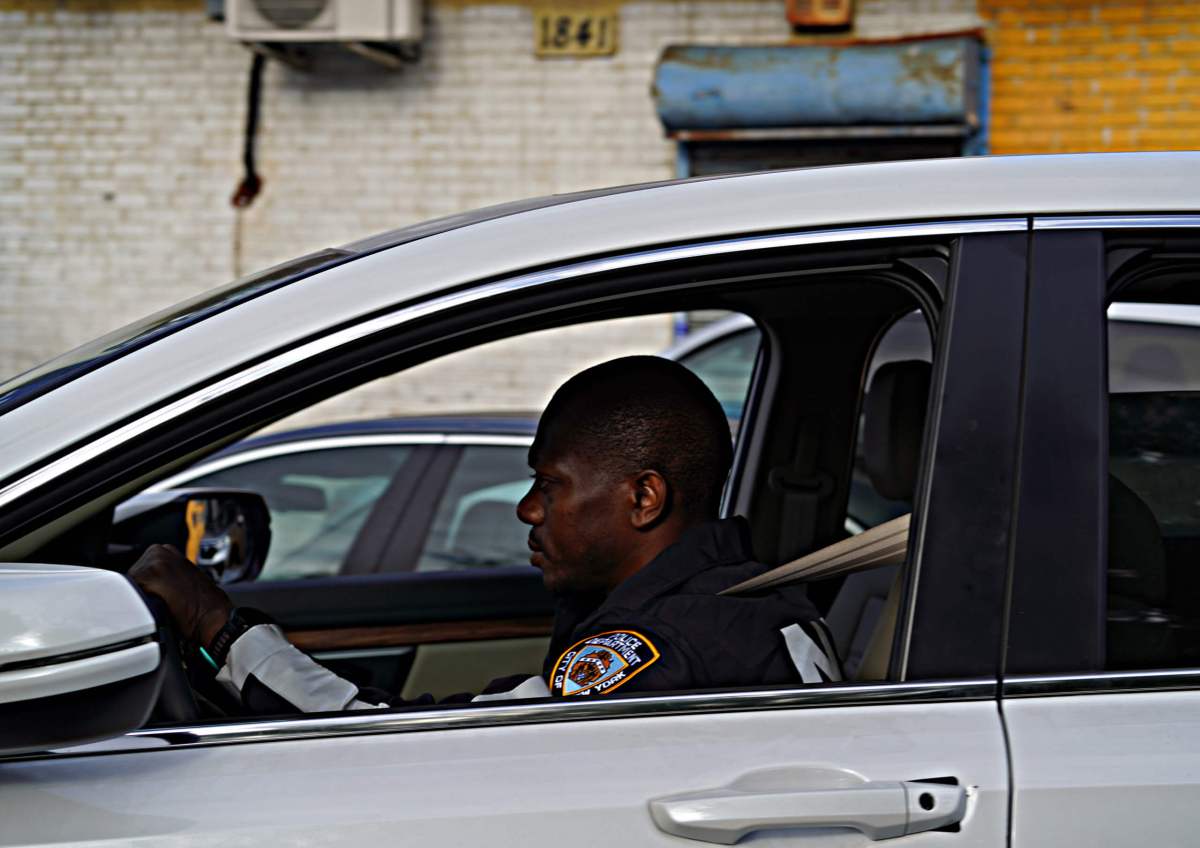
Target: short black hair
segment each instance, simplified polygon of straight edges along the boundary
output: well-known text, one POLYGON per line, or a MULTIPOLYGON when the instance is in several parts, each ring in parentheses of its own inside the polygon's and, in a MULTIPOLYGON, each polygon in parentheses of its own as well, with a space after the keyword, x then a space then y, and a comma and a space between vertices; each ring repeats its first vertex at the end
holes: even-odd
POLYGON ((732 439, 729 423, 719 402, 705 384, 682 364, 653 356, 631 356, 612 360, 579 372, 560 387, 544 411, 530 456, 536 458, 549 429, 554 428, 555 449, 581 452, 610 474, 621 476, 654 469, 668 481, 674 506, 690 519, 705 520, 718 516, 722 490, 732 463, 732 439))

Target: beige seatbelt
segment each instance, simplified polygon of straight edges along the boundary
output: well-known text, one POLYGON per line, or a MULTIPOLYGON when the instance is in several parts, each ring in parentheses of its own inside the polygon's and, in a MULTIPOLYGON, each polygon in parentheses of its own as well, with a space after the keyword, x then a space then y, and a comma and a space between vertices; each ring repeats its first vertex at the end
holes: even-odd
POLYGON ((840 541, 722 591, 721 595, 741 594, 798 582, 803 582, 902 563, 906 555, 911 514, 907 514, 840 541))
POLYGON ((899 607, 899 601, 903 585, 903 571, 898 571, 893 580, 883 608, 865 652, 854 677, 859 681, 882 681, 887 679, 899 607))

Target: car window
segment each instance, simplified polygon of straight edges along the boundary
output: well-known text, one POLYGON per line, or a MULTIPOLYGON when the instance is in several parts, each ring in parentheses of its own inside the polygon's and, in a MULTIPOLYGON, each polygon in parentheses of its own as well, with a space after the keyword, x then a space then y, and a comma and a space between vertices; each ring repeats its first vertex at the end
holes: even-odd
POLYGON ((730 421, 734 423, 740 421, 761 340, 761 332, 752 327, 737 331, 713 343, 682 356, 679 361, 695 373, 716 396, 730 421))
POLYGON ((439 502, 426 540, 417 563, 417 571, 440 571, 506 565, 528 565, 529 555, 527 540, 528 528, 516 518, 516 505, 529 489, 530 479, 526 445, 492 446, 469 445, 464 448, 439 502))
MULTIPOLYGON (((1114 393, 1165 391, 1200 390, 1200 326, 1124 319, 1108 321, 1110 391, 1114 393)), ((1190 317, 1195 307, 1177 307, 1190 317)), ((1157 312, 1164 309, 1157 305, 1157 312)))
MULTIPOLYGON (((877 479, 873 479, 873 470, 868 458, 866 421, 860 423, 851 490, 847 509, 847 529, 856 532, 870 528, 912 511, 912 497, 889 497, 880 491, 881 487, 877 479)), ((875 387, 875 377, 881 367, 890 363, 903 363, 903 362, 932 363, 932 342, 927 324, 921 311, 913 311, 891 325, 880 340, 868 366, 866 392, 868 399, 875 387)), ((867 404, 864 404, 863 418, 865 419, 867 404)), ((909 458, 915 467, 916 457, 909 458)), ((880 472, 874 471, 874 478, 878 478, 880 472)))
MULTIPOLYGON (((761 341, 761 333, 757 328, 730 321, 729 331, 725 336, 680 356, 678 360, 699 376, 718 398, 734 426, 740 420, 761 341)), ((847 532, 856 533, 912 511, 911 500, 888 498, 878 492, 865 463, 862 426, 861 427, 846 522, 847 532)), ((932 363, 932 342, 926 321, 920 311, 913 311, 893 324, 882 337, 868 367, 868 388, 877 370, 886 363, 911 361, 932 363)))
POLYGON ((227 467, 186 481, 188 486, 215 486, 248 489, 263 495, 272 516, 272 543, 259 580, 275 580, 338 574, 346 556, 375 505, 412 451, 405 445, 377 445, 288 452, 227 467))
POLYGON ((1171 321, 1186 317, 1195 307, 1179 307, 1176 316, 1160 305, 1155 307, 1162 314, 1159 321, 1109 319, 1109 510, 1107 588, 1107 667, 1114 669, 1195 666, 1200 664, 1200 570, 1194 566, 1200 554, 1200 327, 1171 321))

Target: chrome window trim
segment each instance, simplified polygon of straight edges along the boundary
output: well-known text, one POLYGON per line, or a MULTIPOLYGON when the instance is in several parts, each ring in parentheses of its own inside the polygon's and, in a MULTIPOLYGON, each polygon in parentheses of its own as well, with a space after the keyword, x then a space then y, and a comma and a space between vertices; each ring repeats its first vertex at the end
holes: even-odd
POLYGON ((486 435, 454 434, 448 434, 445 438, 445 443, 451 445, 476 446, 503 446, 530 447, 535 439, 531 436, 486 435))
POLYGON ((384 314, 302 344, 230 376, 200 388, 157 409, 151 410, 122 426, 29 473, 0 488, 0 509, 21 497, 165 423, 309 359, 398 326, 488 298, 583 277, 653 264, 716 256, 732 253, 849 242, 886 238, 909 238, 954 235, 979 232, 1024 231, 1028 226, 1027 218, 1000 218, 880 225, 739 238, 648 250, 580 262, 546 270, 522 274, 437 297, 384 314))
POLYGON ((369 434, 321 437, 263 446, 209 461, 174 475, 146 489, 148 494, 168 490, 202 476, 260 460, 314 450, 324 450, 360 447, 405 445, 463 445, 528 447, 532 444, 533 436, 486 435, 425 433, 403 433, 399 434, 369 434))
POLYGON ((1108 321, 1124 324, 1166 325, 1182 327, 1200 327, 1200 306, 1183 304, 1170 304, 1135 302, 1115 302, 1110 304, 1107 310, 1108 321))
POLYGON ((201 476, 226 470, 230 468, 265 459, 313 450, 322 450, 370 446, 442 444, 445 440, 443 436, 436 434, 373 435, 319 437, 304 440, 264 446, 208 461, 172 476, 146 489, 147 493, 164 491, 201 476))
POLYGON ((720 692, 574 701, 562 698, 540 703, 493 703, 488 706, 470 705, 417 710, 357 711, 315 717, 273 719, 140 730, 107 741, 79 747, 15 756, 1 761, 54 759, 265 742, 307 740, 366 735, 487 728, 532 724, 790 709, 809 709, 991 700, 998 696, 995 680, 968 679, 912 683, 840 685, 761 691, 720 692))
POLYGON ((1033 221, 1033 230, 1041 230, 1114 229, 1179 228, 1200 228, 1200 215, 1178 214, 1126 214, 1124 215, 1052 216, 1034 216, 1033 221))
POLYGON ((1103 672, 1044 675, 1018 675, 1005 678, 1002 689, 1004 698, 1054 697, 1059 696, 1137 692, 1174 691, 1200 688, 1200 669, 1188 669, 1141 671, 1103 672))
POLYGON ((411 645, 370 648, 339 649, 324 651, 315 651, 310 655, 318 661, 333 661, 359 659, 365 659, 386 658, 404 656, 415 652, 416 647, 411 645))

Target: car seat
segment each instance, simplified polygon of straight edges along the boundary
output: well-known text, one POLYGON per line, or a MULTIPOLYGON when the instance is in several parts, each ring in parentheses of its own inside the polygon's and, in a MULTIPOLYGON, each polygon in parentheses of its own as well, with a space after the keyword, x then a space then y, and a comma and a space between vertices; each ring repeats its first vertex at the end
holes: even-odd
MULTIPOLYGON (((931 374, 931 365, 925 361, 909 360, 884 364, 876 371, 864 404, 863 443, 863 465, 874 488, 882 497, 912 503, 919 463, 931 374)), ((899 599, 902 570, 901 566, 889 566, 852 574, 846 578, 826 617, 849 680, 881 680, 886 678, 899 599)))

